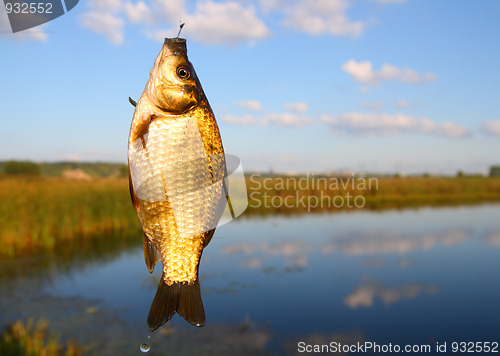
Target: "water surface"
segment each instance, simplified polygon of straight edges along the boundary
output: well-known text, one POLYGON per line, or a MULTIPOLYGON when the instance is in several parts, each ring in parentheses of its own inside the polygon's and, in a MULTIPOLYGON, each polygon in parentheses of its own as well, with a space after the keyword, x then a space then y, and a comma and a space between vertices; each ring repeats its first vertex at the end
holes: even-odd
POLYGON ((241 218, 219 228, 203 255, 200 268, 200 280, 207 321, 205 328, 194 328, 178 316, 153 333, 147 332, 146 319, 161 273, 160 265, 152 276, 148 273, 143 258, 141 235, 138 231, 127 232, 137 235, 137 244, 118 246, 105 254, 90 254, 84 259, 76 252, 71 259, 54 256, 1 262, 0 321, 3 325, 29 316, 50 318, 51 328, 65 338, 75 338, 99 355, 116 354, 139 355, 139 345, 146 342, 151 348, 149 355, 177 354, 232 355, 279 355, 298 354, 298 343, 315 344, 371 342, 379 344, 435 345, 457 341, 500 341, 500 205, 374 212, 364 211, 282 217, 274 215, 267 218, 241 218))

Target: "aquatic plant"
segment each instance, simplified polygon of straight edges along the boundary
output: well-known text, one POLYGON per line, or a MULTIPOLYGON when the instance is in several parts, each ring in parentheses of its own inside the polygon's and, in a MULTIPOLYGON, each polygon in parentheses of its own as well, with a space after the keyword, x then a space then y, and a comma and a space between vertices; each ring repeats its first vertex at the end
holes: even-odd
POLYGON ((131 204, 128 189, 128 181, 124 179, 97 179, 89 181, 78 181, 55 178, 44 178, 22 177, 16 178, 0 177, 0 255, 13 255, 22 251, 54 248, 57 244, 68 243, 76 238, 91 234, 120 230, 138 226, 137 218, 131 204))
POLYGON ((35 322, 31 317, 25 321, 17 321, 6 329, 1 336, 0 343, 0 354, 4 356, 72 356, 84 355, 84 348, 78 346, 74 340, 70 340, 64 345, 61 344, 56 336, 48 332, 48 328, 49 322, 43 318, 35 322))

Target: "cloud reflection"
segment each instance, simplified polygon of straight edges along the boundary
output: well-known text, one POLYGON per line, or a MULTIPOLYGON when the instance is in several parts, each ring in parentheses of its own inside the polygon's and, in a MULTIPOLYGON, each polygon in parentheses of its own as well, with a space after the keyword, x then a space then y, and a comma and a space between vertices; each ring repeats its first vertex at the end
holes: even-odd
POLYGON ((469 236, 468 232, 463 229, 448 229, 436 234, 429 234, 425 233, 418 235, 405 234, 398 232, 389 232, 385 233, 371 232, 360 232, 336 239, 329 242, 322 246, 321 251, 326 254, 334 252, 340 252, 346 255, 358 255, 384 253, 391 253, 404 254, 412 251, 421 250, 426 250, 438 245, 443 245, 450 246, 455 245, 467 239, 469 236))
POLYGON ((283 264, 287 269, 287 271, 293 271, 302 269, 308 265, 308 257, 307 253, 312 249, 312 245, 302 240, 294 240, 292 241, 283 241, 272 244, 266 242, 259 244, 251 244, 247 243, 236 245, 231 245, 227 246, 223 249, 223 253, 228 254, 240 254, 249 255, 255 253, 260 255, 243 260, 239 263, 240 267, 250 269, 257 269, 263 267, 264 262, 268 260, 265 256, 280 256, 284 257, 283 264))
POLYGON ((435 286, 416 284, 407 284, 397 287, 386 287, 379 283, 368 283, 359 285, 353 292, 344 298, 344 303, 351 308, 364 307, 369 307, 373 306, 375 297, 381 298, 386 305, 391 304, 403 299, 410 300, 423 293, 428 294, 435 294, 439 290, 435 286))
POLYGON ((240 244, 235 244, 226 246, 223 250, 223 253, 228 254, 248 254, 252 253, 256 250, 257 246, 257 245, 249 243, 244 243, 240 244))
POLYGON ((489 246, 494 247, 500 247, 500 230, 496 230, 484 236, 483 239, 484 243, 489 246))
POLYGON ((291 256, 307 252, 311 249, 311 245, 302 240, 296 240, 292 241, 284 241, 273 244, 266 243, 262 244, 261 248, 262 252, 267 254, 274 255, 291 256))
MULTIPOLYGON (((254 243, 245 242, 245 243, 229 245, 222 249, 222 254, 240 254, 248 256, 240 261, 239 266, 246 269, 260 269, 264 272, 282 271, 274 265, 270 265, 271 261, 276 264, 276 257, 282 257, 281 262, 286 272, 303 270, 311 262, 310 254, 318 251, 324 254, 339 253, 349 256, 368 256, 363 262, 363 266, 382 267, 385 263, 384 258, 372 255, 389 254, 403 255, 415 251, 427 250, 439 246, 454 246, 470 238, 471 234, 467 229, 455 228, 442 230, 428 233, 423 232, 418 234, 393 231, 384 232, 378 231, 354 231, 347 234, 336 235, 330 240, 316 241, 309 239, 284 240, 273 243, 266 242, 254 243)), ((488 246, 500 246, 500 231, 485 236, 483 240, 488 246)), ((410 260, 401 257, 397 262, 398 267, 405 268, 410 264, 410 260)))
MULTIPOLYGON (((287 271, 291 270, 295 271, 304 269, 310 262, 309 253, 319 251, 324 254, 329 254, 338 252, 348 256, 355 256, 383 254, 395 254, 402 255, 415 251, 427 250, 439 246, 454 246, 470 238, 470 233, 466 229, 453 228, 429 233, 411 234, 399 232, 356 231, 341 235, 336 235, 332 239, 314 244, 312 240, 298 239, 287 241, 280 241, 273 243, 266 242, 260 243, 247 243, 227 245, 222 251, 223 254, 241 254, 249 257, 240 261, 239 266, 248 269, 262 269, 268 272, 270 267, 275 272, 276 268, 265 263, 275 260, 276 256, 283 257, 282 262, 287 271)), ((500 246, 500 232, 494 232, 484 238, 485 243, 491 246, 500 246)), ((368 258, 363 261, 364 266, 382 267, 385 261, 381 258, 368 258)), ((403 268, 408 266, 410 261, 401 257, 397 262, 398 267, 403 268)))
POLYGON ((255 257, 256 258, 252 258, 242 261, 240 264, 241 267, 249 269, 256 269, 261 267, 262 265, 262 259, 255 257))

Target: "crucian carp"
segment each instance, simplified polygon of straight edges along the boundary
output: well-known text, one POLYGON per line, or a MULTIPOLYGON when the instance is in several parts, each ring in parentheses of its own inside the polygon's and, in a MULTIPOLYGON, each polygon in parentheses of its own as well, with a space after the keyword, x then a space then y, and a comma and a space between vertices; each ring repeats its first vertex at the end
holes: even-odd
POLYGON ((148 269, 151 274, 156 263, 161 260, 163 266, 161 279, 147 319, 149 329, 154 330, 169 320, 176 312, 194 326, 204 326, 205 315, 200 293, 198 275, 199 263, 203 250, 209 243, 227 204, 227 174, 225 156, 218 125, 193 66, 188 59, 185 38, 166 38, 150 72, 150 77, 141 96, 135 105, 135 110, 130 130, 128 145, 129 183, 132 202, 142 226, 144 257, 148 269))

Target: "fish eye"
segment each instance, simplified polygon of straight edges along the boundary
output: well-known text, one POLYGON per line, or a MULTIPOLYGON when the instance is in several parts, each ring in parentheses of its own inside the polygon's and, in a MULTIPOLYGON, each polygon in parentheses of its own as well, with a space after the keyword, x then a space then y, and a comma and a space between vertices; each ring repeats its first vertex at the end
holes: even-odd
POLYGON ((191 73, 188 67, 184 66, 181 66, 177 68, 177 76, 181 79, 186 79, 190 78, 191 74, 191 73))

